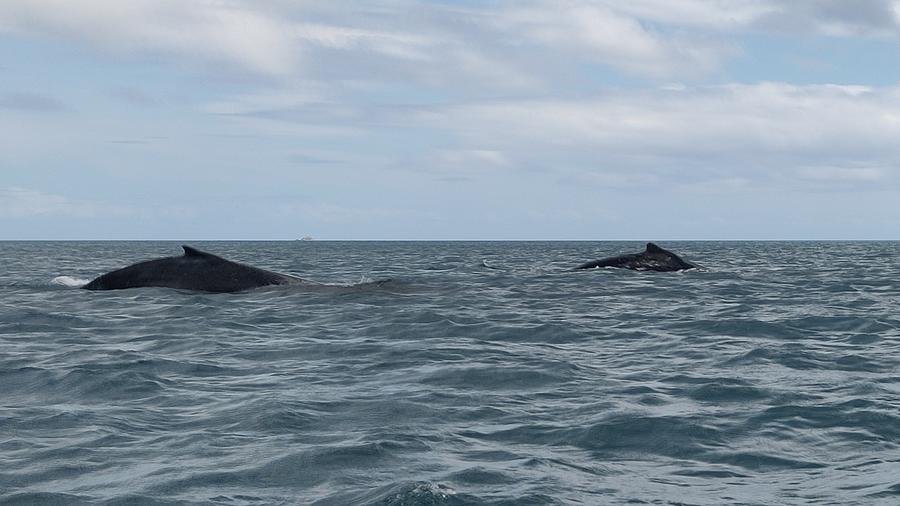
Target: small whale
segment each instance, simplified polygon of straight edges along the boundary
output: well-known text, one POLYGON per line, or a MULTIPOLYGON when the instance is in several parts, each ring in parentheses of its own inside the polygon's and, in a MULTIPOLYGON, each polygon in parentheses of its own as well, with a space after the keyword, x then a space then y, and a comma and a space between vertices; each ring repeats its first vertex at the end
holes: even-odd
POLYGON ((183 245, 183 256, 161 258, 138 263, 101 275, 81 288, 89 290, 109 290, 145 287, 162 287, 211 292, 233 292, 273 285, 292 285, 306 283, 307 281, 297 277, 272 272, 235 262, 183 245))
POLYGON ((698 266, 684 260, 677 255, 660 247, 653 243, 647 243, 645 251, 639 253, 622 255, 589 262, 575 268, 575 270, 603 267, 612 267, 646 271, 670 272, 697 268, 698 266))

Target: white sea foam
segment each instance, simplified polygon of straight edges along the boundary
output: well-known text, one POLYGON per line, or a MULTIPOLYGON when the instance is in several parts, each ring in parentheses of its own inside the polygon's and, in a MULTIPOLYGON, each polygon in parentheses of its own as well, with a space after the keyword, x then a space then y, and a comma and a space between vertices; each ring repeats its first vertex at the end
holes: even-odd
POLYGON ((76 288, 81 287, 89 283, 90 280, 72 277, 70 276, 57 276, 51 280, 51 284, 59 285, 76 288))

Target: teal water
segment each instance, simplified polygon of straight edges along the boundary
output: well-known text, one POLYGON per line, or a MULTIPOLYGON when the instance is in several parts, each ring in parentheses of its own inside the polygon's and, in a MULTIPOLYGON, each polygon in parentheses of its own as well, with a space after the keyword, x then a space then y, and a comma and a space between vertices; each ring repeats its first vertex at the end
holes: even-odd
POLYGON ((227 258, 325 283, 318 288, 275 287, 234 294, 211 294, 162 289, 91 292, 73 287, 105 272, 144 259, 180 254, 180 242, 1 242, 0 251, 0 504, 446 505, 641 504, 899 504, 900 493, 900 242, 762 243, 671 242, 660 244, 705 268, 678 274, 618 270, 566 271, 584 261, 644 249, 641 243, 462 243, 223 242, 191 244, 227 258))

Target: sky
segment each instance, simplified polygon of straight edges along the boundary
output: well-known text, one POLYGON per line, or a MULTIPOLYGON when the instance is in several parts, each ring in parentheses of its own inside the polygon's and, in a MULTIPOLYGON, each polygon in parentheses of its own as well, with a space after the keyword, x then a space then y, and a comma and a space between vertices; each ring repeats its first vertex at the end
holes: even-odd
POLYGON ((900 0, 627 0, 516 1, 96 0, 1 0, 0 5, 0 240, 291 240, 306 236, 329 240, 781 240, 900 239, 900 0))

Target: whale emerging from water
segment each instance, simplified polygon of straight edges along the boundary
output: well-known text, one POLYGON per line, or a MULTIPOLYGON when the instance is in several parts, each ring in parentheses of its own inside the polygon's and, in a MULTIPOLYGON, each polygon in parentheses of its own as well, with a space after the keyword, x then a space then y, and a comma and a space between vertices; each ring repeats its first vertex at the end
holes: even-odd
POLYGON ((91 290, 111 290, 144 287, 163 287, 211 292, 233 292, 271 285, 293 285, 305 283, 307 281, 297 277, 272 272, 235 262, 183 245, 183 256, 161 258, 138 263, 101 275, 81 288, 91 290))
POLYGON ((666 272, 693 269, 699 266, 684 260, 677 255, 652 243, 647 243, 645 251, 639 253, 622 255, 589 262, 575 268, 576 270, 603 267, 610 267, 666 272))

